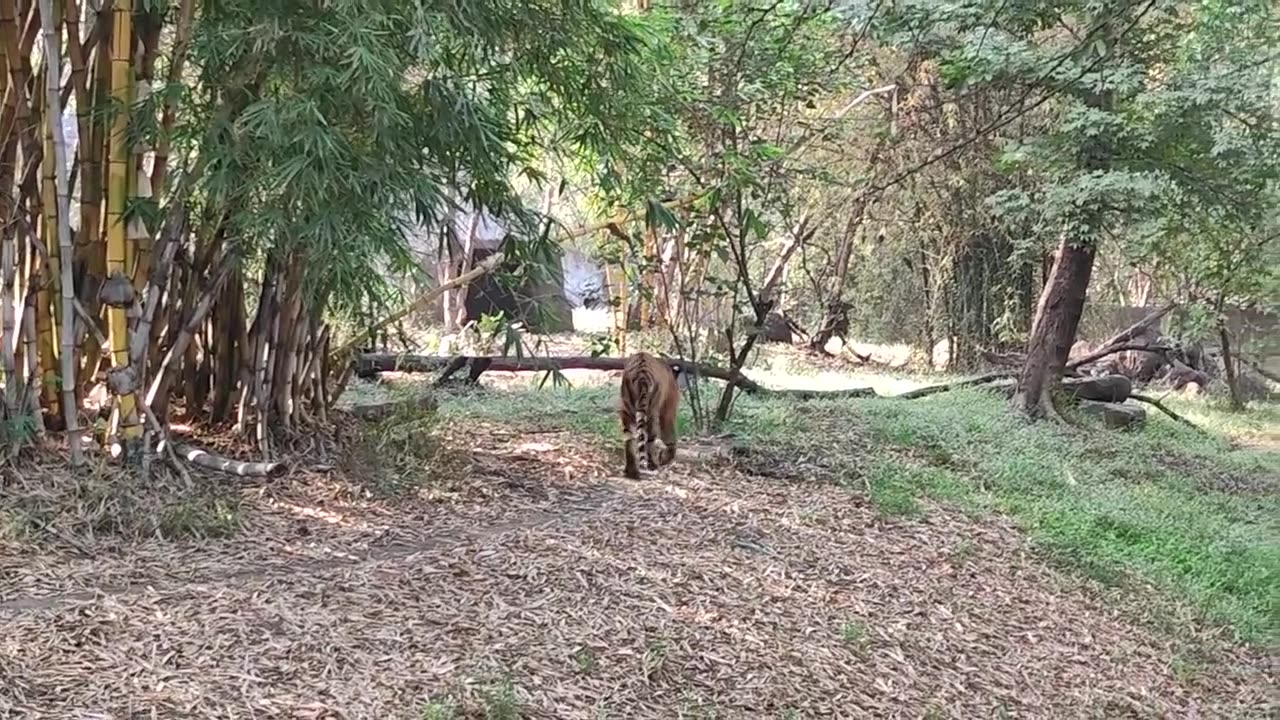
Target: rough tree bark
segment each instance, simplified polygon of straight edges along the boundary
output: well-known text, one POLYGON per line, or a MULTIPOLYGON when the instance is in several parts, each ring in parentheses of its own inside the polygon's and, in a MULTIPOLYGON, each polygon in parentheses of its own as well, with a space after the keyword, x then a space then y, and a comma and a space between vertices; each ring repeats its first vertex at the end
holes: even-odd
POLYGON ((1240 392, 1236 366, 1234 360, 1230 342, 1230 336, 1224 315, 1219 313, 1217 325, 1221 346, 1221 351, 1224 368, 1224 372, 1229 391, 1230 401, 1230 406, 1233 411, 1239 411, 1245 407, 1240 392))
POLYGON ((1083 311, 1095 255, 1093 246, 1086 242, 1074 243, 1065 238, 1060 246, 1047 283, 1041 295, 1028 344, 1027 354, 1013 401, 1015 408, 1032 419, 1054 415, 1051 394, 1061 381, 1070 350, 1074 342, 1083 311))

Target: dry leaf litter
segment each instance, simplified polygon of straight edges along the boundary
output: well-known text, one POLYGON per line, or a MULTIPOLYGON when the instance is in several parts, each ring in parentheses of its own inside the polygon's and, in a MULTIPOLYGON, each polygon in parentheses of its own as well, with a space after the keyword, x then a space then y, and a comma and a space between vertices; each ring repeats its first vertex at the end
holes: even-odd
POLYGON ((354 494, 333 471, 300 471, 281 481, 243 487, 247 524, 233 539, 199 542, 145 540, 86 557, 60 548, 0 545, 0 717, 99 718, 420 718, 428 704, 448 697, 461 717, 499 717, 493 698, 502 692, 521 718, 884 718, 1276 717, 1276 667, 1260 653, 1209 638, 1210 671, 1177 673, 1178 647, 1104 602, 1088 583, 1045 567, 1007 523, 932 506, 920 519, 885 519, 855 494, 821 482, 782 481, 746 473, 712 451, 633 483, 617 476, 613 453, 568 434, 455 428, 476 449, 456 462, 447 483, 414 499, 386 502, 354 494))

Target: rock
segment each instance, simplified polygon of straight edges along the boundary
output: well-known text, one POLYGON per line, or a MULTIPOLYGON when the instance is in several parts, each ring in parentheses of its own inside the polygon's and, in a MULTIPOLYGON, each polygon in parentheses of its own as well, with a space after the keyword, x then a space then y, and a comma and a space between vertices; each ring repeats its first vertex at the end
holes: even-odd
POLYGON ((772 311, 766 315, 764 324, 761 330, 762 338, 765 342, 780 343, 792 343, 792 337, 791 323, 781 312, 772 311))
POLYGON ((1146 419, 1146 412, 1144 408, 1135 404, 1100 402, 1086 400, 1079 403, 1080 410, 1090 416, 1101 419, 1108 429, 1128 429, 1141 427, 1146 419))
POLYGON ((385 402, 351 406, 348 411, 361 421, 376 422, 395 416, 413 415, 435 411, 437 404, 435 398, 429 395, 422 395, 414 398, 396 400, 385 402))
MULTIPOLYGON (((1246 366, 1237 362, 1237 384, 1244 402, 1257 402, 1266 400, 1270 394, 1270 389, 1266 381, 1246 366)), ((1223 379, 1225 384, 1225 372, 1223 379)))
POLYGON ((1063 380, 1063 388, 1072 400, 1087 400, 1107 402, 1122 402, 1129 398, 1132 391, 1132 383, 1128 378, 1122 375, 1107 375, 1099 377, 1079 378, 1069 378, 1063 380))

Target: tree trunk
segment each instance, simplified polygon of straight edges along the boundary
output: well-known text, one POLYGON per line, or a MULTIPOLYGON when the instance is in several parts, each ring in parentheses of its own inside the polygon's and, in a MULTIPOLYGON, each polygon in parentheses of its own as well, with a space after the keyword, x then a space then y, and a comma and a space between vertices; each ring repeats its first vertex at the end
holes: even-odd
POLYGON ((789 234, 774 262, 766 274, 759 292, 759 297, 762 301, 777 300, 777 304, 781 306, 781 292, 779 288, 785 284, 786 273, 789 261, 799 247, 810 239, 816 234, 817 228, 809 228, 809 217, 806 215, 801 218, 789 234))
MULTIPOLYGON (((453 277, 460 277, 466 275, 473 268, 475 248, 475 241, 481 218, 479 207, 474 209, 463 244, 456 275, 453 277)), ((452 310, 454 314, 450 324, 455 331, 461 328, 467 321, 467 310, 466 299, 468 294, 470 283, 464 283, 450 293, 453 295, 452 310)))
POLYGON ((821 351, 836 332, 836 328, 841 324, 847 310, 842 298, 852 253, 855 238, 862 223, 867 203, 859 202, 851 212, 846 225, 844 233, 838 245, 832 268, 834 278, 829 286, 830 292, 824 303, 824 315, 810 341, 810 348, 821 351))
POLYGON ((1225 375, 1230 397, 1230 406, 1233 411, 1243 410, 1244 406, 1239 387, 1237 371, 1230 344, 1230 336, 1224 315, 1220 311, 1217 321, 1217 327, 1221 344, 1221 350, 1225 375))
POLYGON ((1027 355, 1014 398, 1014 407, 1030 418, 1038 418, 1053 415, 1051 392, 1060 382, 1083 312, 1087 291, 1093 268, 1095 252, 1091 244, 1074 244, 1065 239, 1060 246, 1047 283, 1041 295, 1028 344, 1027 355))

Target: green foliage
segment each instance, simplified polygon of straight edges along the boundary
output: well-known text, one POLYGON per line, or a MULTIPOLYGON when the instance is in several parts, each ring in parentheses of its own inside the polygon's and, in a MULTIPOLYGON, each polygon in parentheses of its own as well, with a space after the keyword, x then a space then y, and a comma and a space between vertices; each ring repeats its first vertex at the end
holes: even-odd
MULTIPOLYGON (((624 102, 648 83, 636 59, 645 39, 636 21, 595 2, 504 2, 422 3, 409 0, 313 3, 283 0, 262 3, 229 0, 205 5, 196 25, 192 53, 199 79, 177 134, 206 164, 199 197, 210 210, 229 213, 228 233, 241 257, 261 265, 265 257, 301 254, 307 258, 305 287, 338 310, 354 315, 372 296, 389 292, 379 281, 382 263, 404 271, 412 266, 403 235, 410 220, 433 223, 457 190, 475 204, 496 210, 529 237, 537 236, 532 218, 518 202, 511 185, 516 173, 534 173, 532 162, 541 148, 553 145, 591 155, 605 152, 633 126, 624 102)), ((516 255, 545 252, 536 242, 514 246, 516 255)))
POLYGON ((1187 299, 1244 304, 1275 297, 1280 287, 1280 168, 1280 134, 1271 65, 1280 34, 1274 8, 1264 3, 1203 3, 1191 14, 1170 43, 1168 80, 1163 86, 1140 97, 1132 114, 1137 146, 1163 184, 1147 224, 1136 234, 1129 249, 1132 257, 1182 280, 1187 299))

